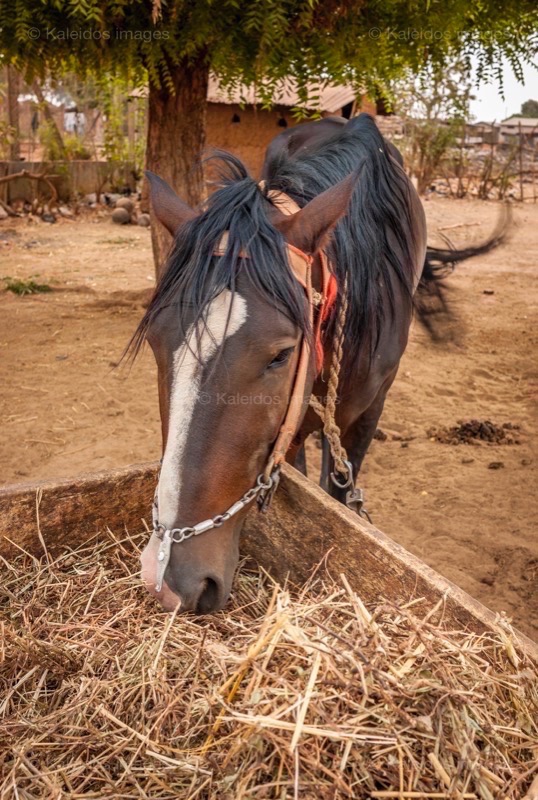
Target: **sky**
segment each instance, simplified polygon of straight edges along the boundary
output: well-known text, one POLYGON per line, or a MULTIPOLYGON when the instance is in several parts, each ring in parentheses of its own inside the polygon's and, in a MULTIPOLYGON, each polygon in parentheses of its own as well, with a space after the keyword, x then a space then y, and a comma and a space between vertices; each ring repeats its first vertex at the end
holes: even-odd
POLYGON ((470 110, 475 120, 487 122, 500 121, 520 111, 522 103, 529 99, 534 99, 538 101, 538 71, 527 64, 524 68, 524 84, 519 83, 506 61, 503 68, 504 80, 504 100, 500 95, 496 82, 482 85, 473 91, 477 98, 471 102, 470 110))

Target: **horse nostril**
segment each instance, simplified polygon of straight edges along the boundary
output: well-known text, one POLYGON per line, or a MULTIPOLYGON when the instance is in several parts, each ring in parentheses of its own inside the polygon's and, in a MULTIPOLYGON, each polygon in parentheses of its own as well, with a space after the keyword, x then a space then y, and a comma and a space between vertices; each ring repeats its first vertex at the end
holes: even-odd
POLYGON ((212 613, 220 608, 221 604, 221 593, 219 583, 212 578, 208 577, 203 583, 203 588, 198 598, 196 605, 196 614, 207 614, 212 613))

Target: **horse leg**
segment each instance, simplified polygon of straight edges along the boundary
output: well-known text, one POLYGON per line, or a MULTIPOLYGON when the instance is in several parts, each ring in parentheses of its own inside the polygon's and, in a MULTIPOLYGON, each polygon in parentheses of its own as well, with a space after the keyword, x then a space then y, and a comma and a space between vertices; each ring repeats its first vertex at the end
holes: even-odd
MULTIPOLYGON (((397 370, 394 370, 381 387, 373 402, 348 429, 342 439, 342 443, 348 455, 349 460, 352 466, 353 476, 353 486, 343 489, 335 485, 332 480, 329 480, 329 494, 342 503, 346 505, 346 496, 348 491, 353 488, 365 456, 375 433, 379 419, 383 410, 386 395, 396 375, 397 370)), ((333 468, 333 461, 331 456, 331 471, 333 468)))
POLYGON ((329 480, 329 494, 343 504, 346 504, 347 493, 354 488, 362 463, 375 432, 377 424, 382 412, 385 398, 384 394, 380 399, 376 398, 370 406, 357 420, 346 433, 342 440, 352 467, 353 481, 352 485, 346 488, 341 488, 329 480))
POLYGON ((305 446, 304 441, 299 448, 296 454, 294 462, 294 467, 303 474, 307 477, 307 466, 306 459, 305 446))

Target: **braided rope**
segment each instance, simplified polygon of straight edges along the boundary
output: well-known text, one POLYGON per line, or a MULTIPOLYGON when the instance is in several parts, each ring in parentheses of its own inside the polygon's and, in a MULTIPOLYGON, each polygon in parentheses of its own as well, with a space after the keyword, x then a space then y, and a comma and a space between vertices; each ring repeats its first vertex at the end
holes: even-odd
POLYGON ((336 471, 345 476, 348 472, 346 451, 341 442, 341 431, 335 420, 336 408, 338 393, 339 375, 342 361, 344 338, 344 330, 348 306, 347 275, 344 281, 342 291, 342 300, 336 323, 325 405, 312 395, 309 404, 323 421, 323 432, 328 442, 335 465, 336 471))

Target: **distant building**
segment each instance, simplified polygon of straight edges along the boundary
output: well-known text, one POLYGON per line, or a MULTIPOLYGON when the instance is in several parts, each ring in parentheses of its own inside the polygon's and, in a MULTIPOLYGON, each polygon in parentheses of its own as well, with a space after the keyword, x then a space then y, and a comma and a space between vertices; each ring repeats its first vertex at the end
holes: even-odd
MULTIPOLYGON (((283 81, 273 96, 273 108, 264 111, 255 89, 240 87, 231 93, 221 87, 215 78, 210 78, 208 94, 207 125, 207 144, 227 150, 241 158, 253 175, 258 175, 261 169, 266 148, 272 139, 285 128, 296 125, 298 121, 292 114, 293 109, 302 105, 295 83, 290 78, 283 81)), ((317 112, 322 116, 342 116, 350 118, 360 111, 367 111, 375 116, 376 106, 364 98, 357 100, 354 89, 350 86, 342 86, 310 84, 308 93, 313 99, 307 106, 308 110, 317 112)))
POLYGON ((467 123, 465 127, 466 131, 465 141, 465 145, 470 147, 485 145, 495 145, 499 143, 500 137, 500 127, 498 123, 490 123, 479 121, 480 122, 467 123))
POLYGON ((64 128, 65 132, 83 136, 85 132, 86 124, 86 117, 84 113, 79 112, 76 107, 70 107, 65 109, 64 116, 64 128))
POLYGON ((516 142, 521 135, 524 144, 532 146, 538 143, 538 118, 530 118, 513 116, 500 122, 500 132, 503 143, 508 144, 516 142))

